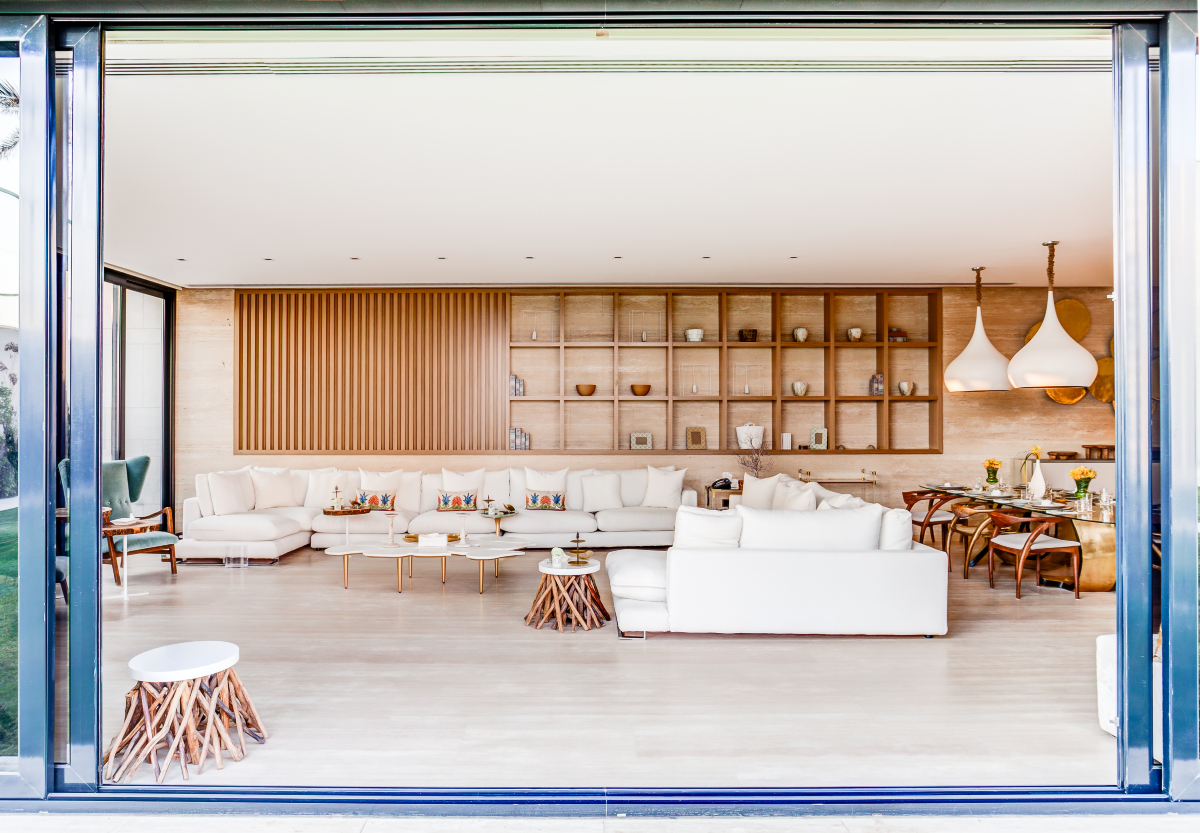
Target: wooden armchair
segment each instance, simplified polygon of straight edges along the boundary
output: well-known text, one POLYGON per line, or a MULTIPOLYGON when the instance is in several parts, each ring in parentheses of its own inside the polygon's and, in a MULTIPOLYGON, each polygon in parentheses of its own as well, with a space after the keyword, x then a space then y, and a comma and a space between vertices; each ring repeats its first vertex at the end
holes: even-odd
POLYGON ((994 530, 988 547, 988 564, 989 586, 994 588, 994 561, 996 551, 1010 553, 1016 560, 1016 598, 1021 598, 1021 586, 1025 561, 1032 555, 1035 559, 1035 578, 1040 583, 1041 575, 1041 557, 1051 553, 1066 553, 1071 555, 1074 581, 1074 597, 1079 600, 1080 542, 1054 538, 1043 533, 1070 519, 1058 517, 1032 517, 994 510, 990 515, 994 530), (1029 524, 1030 532, 1006 532, 1003 530, 1019 526, 1029 524))
POLYGON ((939 526, 942 531, 942 549, 948 553, 949 545, 948 528, 955 518, 953 513, 941 508, 945 504, 961 499, 957 496, 926 490, 902 492, 903 500, 912 517, 912 524, 920 530, 915 540, 923 544, 926 531, 930 531, 931 544, 936 544, 936 530, 939 526), (924 511, 914 506, 929 501, 929 508, 924 511))
MULTIPOLYGON (((161 553, 169 556, 172 574, 177 574, 175 546, 179 539, 174 533, 172 507, 165 507, 138 518, 144 522, 161 516, 165 523, 165 531, 161 529, 137 532, 127 535, 103 531, 107 544, 107 555, 111 560, 115 583, 120 586, 122 582, 118 561, 123 566, 126 561, 125 556, 132 553, 161 553), (124 552, 127 540, 129 552, 124 552)), ((109 461, 102 464, 102 497, 104 505, 112 508, 114 517, 130 517, 132 510, 132 503, 140 497, 149 467, 150 458, 143 456, 124 460, 109 461)))
MULTIPOLYGON (((979 538, 990 539, 992 527, 990 504, 972 501, 964 503, 950 505, 948 509, 955 517, 949 528, 952 542, 955 536, 961 536, 964 544, 964 564, 963 579, 969 578, 969 568, 971 564, 971 554, 979 538), (974 519, 979 519, 979 523, 972 525, 974 519)), ((946 551, 949 555, 949 546, 946 551)))

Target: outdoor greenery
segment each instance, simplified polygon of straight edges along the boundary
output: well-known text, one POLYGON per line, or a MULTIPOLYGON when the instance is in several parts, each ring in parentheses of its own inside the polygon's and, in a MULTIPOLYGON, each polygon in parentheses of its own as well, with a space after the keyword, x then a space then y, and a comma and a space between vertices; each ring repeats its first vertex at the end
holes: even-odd
POLYGON ((16 508, 0 511, 0 756, 17 755, 17 698, 18 694, 17 677, 17 545, 18 537, 16 508))

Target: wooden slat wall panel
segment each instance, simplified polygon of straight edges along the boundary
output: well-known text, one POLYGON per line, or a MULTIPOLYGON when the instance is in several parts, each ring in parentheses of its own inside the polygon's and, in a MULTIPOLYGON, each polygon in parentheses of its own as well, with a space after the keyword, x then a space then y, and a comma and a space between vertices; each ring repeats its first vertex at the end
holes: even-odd
POLYGON ((238 291, 236 299, 237 360, 235 448, 240 452, 311 452, 502 451, 507 449, 507 390, 508 293, 471 291, 350 290, 238 291))

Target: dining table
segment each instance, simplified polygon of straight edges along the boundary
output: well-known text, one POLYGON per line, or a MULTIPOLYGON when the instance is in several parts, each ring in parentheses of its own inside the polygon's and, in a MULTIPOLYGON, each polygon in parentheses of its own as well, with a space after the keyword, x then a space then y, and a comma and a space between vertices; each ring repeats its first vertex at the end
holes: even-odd
MULTIPOLYGON (((1070 496, 1054 498, 1053 505, 1042 505, 1019 496, 1011 487, 999 488, 972 489, 951 484, 927 484, 922 488, 948 496, 982 502, 1009 509, 1026 510, 1033 516, 1065 517, 1070 523, 1060 524, 1052 534, 1056 538, 1079 541, 1081 558, 1079 590, 1089 592, 1105 592, 1113 590, 1116 584, 1116 506, 1112 503, 1103 504, 1094 501, 1090 511, 1081 513, 1070 496)), ((1069 558, 1047 555, 1042 570, 1042 583, 1073 588, 1074 578, 1069 558)), ((990 518, 980 525, 984 528, 991 523, 990 518)))

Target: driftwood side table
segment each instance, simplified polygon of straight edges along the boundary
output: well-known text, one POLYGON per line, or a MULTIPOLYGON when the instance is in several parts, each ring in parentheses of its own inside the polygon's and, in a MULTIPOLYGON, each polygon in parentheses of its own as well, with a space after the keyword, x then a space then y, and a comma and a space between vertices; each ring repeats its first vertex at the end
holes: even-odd
POLYGON ((601 567, 599 560, 590 559, 582 566, 554 567, 551 559, 545 559, 538 565, 542 576, 533 604, 524 622, 539 629, 548 622, 552 621, 560 632, 564 631, 565 625, 569 622, 573 633, 577 624, 585 630, 601 627, 611 618, 602 601, 592 577, 601 567))

